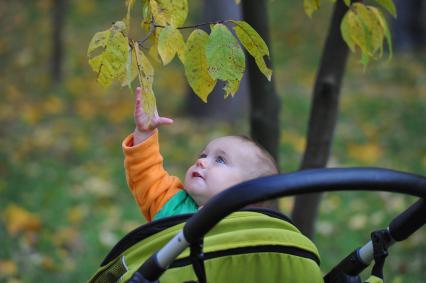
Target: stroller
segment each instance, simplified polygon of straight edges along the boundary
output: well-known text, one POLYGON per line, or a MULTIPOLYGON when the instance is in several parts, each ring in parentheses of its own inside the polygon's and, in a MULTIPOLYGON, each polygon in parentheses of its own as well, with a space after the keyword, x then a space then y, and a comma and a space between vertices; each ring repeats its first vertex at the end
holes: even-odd
POLYGON ((239 184, 217 195, 195 214, 181 215, 151 222, 132 231, 116 244, 103 261, 99 269, 89 281, 93 283, 108 282, 283 282, 336 282, 349 283, 362 282, 359 275, 365 269, 374 261, 371 277, 366 282, 383 282, 383 266, 390 246, 396 242, 404 240, 426 223, 426 209, 424 201, 426 194, 426 177, 380 168, 327 168, 307 170, 259 178, 239 184), (242 209, 250 204, 279 197, 331 191, 382 191, 407 194, 419 197, 417 201, 406 210, 392 220, 387 228, 372 232, 370 241, 355 250, 324 275, 320 268, 320 257, 316 246, 293 225, 290 219, 279 213, 262 209, 242 209))

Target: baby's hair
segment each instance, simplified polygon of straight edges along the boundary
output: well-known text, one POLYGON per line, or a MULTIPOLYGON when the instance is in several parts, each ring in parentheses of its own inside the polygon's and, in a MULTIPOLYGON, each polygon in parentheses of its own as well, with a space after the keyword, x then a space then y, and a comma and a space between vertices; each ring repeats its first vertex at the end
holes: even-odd
POLYGON ((273 175, 279 173, 279 169, 276 161, 268 151, 261 145, 250 137, 243 135, 235 135, 234 137, 238 138, 255 146, 258 150, 257 157, 259 162, 254 167, 250 174, 251 174, 250 178, 255 178, 263 176, 273 175))

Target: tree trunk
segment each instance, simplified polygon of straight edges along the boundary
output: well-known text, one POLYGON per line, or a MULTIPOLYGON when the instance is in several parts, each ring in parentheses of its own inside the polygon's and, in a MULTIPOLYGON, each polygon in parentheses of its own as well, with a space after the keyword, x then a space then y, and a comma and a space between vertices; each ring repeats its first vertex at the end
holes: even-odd
MULTIPOLYGON (((340 28, 341 21, 348 8, 343 1, 336 1, 319 68, 314 88, 309 120, 307 138, 307 143, 300 169, 317 168, 325 167, 327 163, 331 149, 333 136, 337 118, 339 95, 348 55, 348 48, 341 37, 340 28)), ((312 238, 314 233, 314 225, 321 197, 320 194, 304 195, 296 197, 295 204, 292 215, 293 220, 297 227, 308 237, 312 238)))
MULTIPOLYGON (((234 121, 238 119, 242 120, 248 111, 248 88, 247 77, 245 74, 240 83, 239 89, 234 97, 228 97, 225 101, 224 96, 225 92, 223 90, 224 84, 222 81, 218 81, 217 85, 209 96, 207 104, 203 102, 189 89, 186 103, 187 109, 186 113, 196 117, 218 120, 234 121)), ((200 22, 214 22, 222 20, 235 19, 241 19, 241 8, 232 1, 228 0, 217 0, 213 1, 209 0, 203 0, 203 16, 200 22)), ((205 30, 209 30, 209 26, 206 26, 205 30)))
POLYGON ((398 15, 397 18, 391 18, 391 27, 393 39, 393 44, 395 51, 412 51, 421 50, 424 46, 426 42, 426 30, 424 13, 425 15, 425 4, 423 0, 394 0, 398 15))
MULTIPOLYGON (((248 68, 250 92, 250 125, 251 137, 258 142, 278 161, 279 124, 279 113, 280 103, 274 87, 274 78, 270 83, 259 70, 254 60, 249 55, 248 68)), ((244 20, 250 24, 260 35, 265 41, 268 46, 270 46, 266 0, 244 0, 242 4, 244 20)), ((277 210, 279 201, 275 200, 267 203, 267 207, 277 210)))
POLYGON ((61 82, 63 78, 63 57, 64 53, 63 34, 64 21, 65 11, 65 0, 52 0, 52 17, 51 21, 52 27, 52 33, 51 72, 51 77, 53 82, 61 82))

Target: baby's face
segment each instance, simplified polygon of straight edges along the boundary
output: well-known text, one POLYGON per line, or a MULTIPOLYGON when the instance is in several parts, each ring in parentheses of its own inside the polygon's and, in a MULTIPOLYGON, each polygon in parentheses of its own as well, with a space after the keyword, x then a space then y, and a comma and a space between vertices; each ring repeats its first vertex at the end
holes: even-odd
POLYGON ((232 186, 248 179, 249 171, 251 171, 256 157, 254 145, 237 137, 231 136, 217 138, 209 143, 202 152, 194 164, 190 167, 186 173, 184 187, 187 192, 196 202, 200 206, 204 205, 211 197, 232 186))

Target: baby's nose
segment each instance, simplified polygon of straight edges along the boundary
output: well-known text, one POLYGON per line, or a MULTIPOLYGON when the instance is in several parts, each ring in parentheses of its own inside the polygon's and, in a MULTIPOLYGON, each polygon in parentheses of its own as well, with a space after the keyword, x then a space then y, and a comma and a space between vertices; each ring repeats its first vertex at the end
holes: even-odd
POLYGON ((205 168, 207 163, 207 162, 205 158, 200 158, 196 161, 196 165, 200 167, 205 168))

